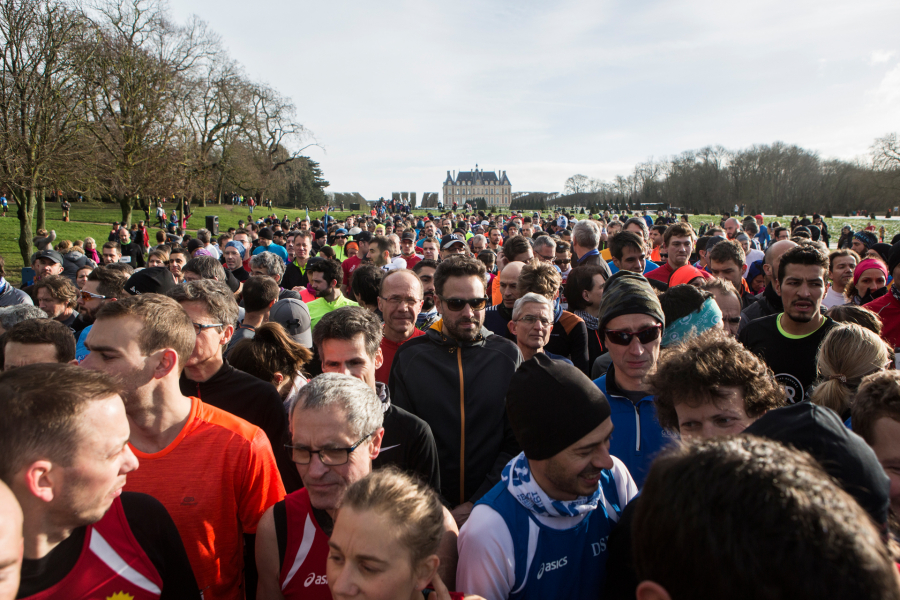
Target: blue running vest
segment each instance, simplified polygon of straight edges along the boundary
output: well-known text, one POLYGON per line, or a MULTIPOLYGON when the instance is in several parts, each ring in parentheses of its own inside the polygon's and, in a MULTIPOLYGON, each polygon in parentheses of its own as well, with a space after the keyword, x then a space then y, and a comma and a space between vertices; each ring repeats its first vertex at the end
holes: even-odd
POLYGON ((508 492, 505 482, 501 481, 476 504, 487 504, 502 516, 512 537, 515 554, 515 581, 508 599, 538 600, 552 598, 556 600, 592 598, 600 597, 605 578, 608 536, 622 511, 614 478, 611 471, 603 470, 600 480, 602 497, 597 509, 592 511, 575 527, 565 530, 556 530, 542 524, 508 492), (537 535, 537 542, 533 557, 528 557, 530 537, 537 535), (615 514, 608 514, 607 506, 611 506, 615 514))

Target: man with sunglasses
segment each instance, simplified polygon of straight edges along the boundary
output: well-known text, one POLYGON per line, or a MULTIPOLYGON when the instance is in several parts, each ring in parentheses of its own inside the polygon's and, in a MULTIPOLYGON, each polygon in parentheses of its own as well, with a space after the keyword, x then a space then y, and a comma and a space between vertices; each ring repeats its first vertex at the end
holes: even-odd
POLYGON ((281 447, 288 428, 281 396, 273 385, 231 366, 222 356, 233 335, 238 315, 237 303, 225 284, 212 280, 202 279, 185 283, 170 290, 168 295, 179 303, 191 318, 196 335, 194 349, 185 363, 179 382, 181 392, 186 396, 196 396, 206 403, 226 411, 262 429, 268 438, 274 451, 278 466, 289 492, 302 486, 287 454, 281 447))
POLYGON ((442 318, 428 329, 425 335, 406 342, 398 349, 389 380, 390 393, 394 403, 424 420, 431 426, 439 452, 441 476, 441 493, 455 508, 453 512, 458 524, 464 522, 474 503, 498 482, 501 469, 518 451, 506 414, 504 398, 511 377, 522 361, 521 353, 513 342, 483 327, 486 306, 485 265, 474 258, 462 256, 442 261, 435 273, 437 305, 442 318))
POLYGON ((122 271, 99 266, 90 273, 87 280, 79 294, 78 303, 79 314, 73 327, 79 334, 77 338, 76 359, 80 361, 89 354, 84 346, 84 342, 96 317, 97 312, 106 302, 113 302, 123 297, 124 289, 128 276, 122 271))
POLYGON ((335 232, 333 238, 333 243, 331 247, 335 254, 335 259, 342 262, 348 258, 349 256, 346 251, 347 230, 343 228, 338 228, 335 232))
POLYGON ((654 367, 659 356, 661 334, 665 324, 665 317, 660 303, 652 287, 642 275, 624 269, 614 274, 605 285, 599 313, 598 330, 602 335, 612 363, 606 373, 594 381, 610 403, 615 430, 609 452, 624 462, 638 486, 642 486, 651 462, 667 440, 656 416, 655 400, 646 377, 654 367))

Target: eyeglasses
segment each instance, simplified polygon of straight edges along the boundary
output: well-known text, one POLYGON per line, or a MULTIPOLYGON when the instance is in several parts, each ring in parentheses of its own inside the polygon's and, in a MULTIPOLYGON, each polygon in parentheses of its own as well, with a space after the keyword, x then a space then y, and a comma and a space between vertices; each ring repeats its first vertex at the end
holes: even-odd
POLYGON ((636 337, 641 344, 647 344, 659 338, 662 331, 662 325, 658 324, 653 326, 633 332, 622 330, 606 330, 605 334, 609 342, 616 345, 626 346, 630 345, 632 339, 636 337))
POLYGON ((87 301, 94 299, 106 299, 111 298, 106 296, 94 294, 86 291, 81 291, 80 293, 82 300, 87 301))
POLYGON ((206 324, 192 323, 196 334, 199 335, 203 330, 213 328, 225 326, 221 323, 210 324, 206 324))
POLYGON ((564 265, 569 264, 571 263, 571 259, 556 259, 553 261, 555 265, 560 266, 564 265))
POLYGON ((464 306, 469 305, 474 311, 483 310, 488 302, 488 298, 477 298, 467 299, 449 298, 451 299, 440 297, 441 301, 446 305, 449 310, 456 312, 463 310, 464 306))
POLYGON ((410 297, 393 296, 388 298, 379 297, 387 303, 393 305, 399 305, 402 303, 406 305, 411 307, 423 301, 422 300, 410 297))
POLYGON ((346 236, 344 235, 338 235, 334 237, 335 240, 342 239, 346 239, 346 236))
POLYGON ((538 317, 534 315, 526 315, 517 320, 519 322, 523 322, 530 326, 534 326, 536 323, 540 322, 541 325, 546 328, 550 327, 552 323, 549 319, 542 317, 538 317))
POLYGON ((285 448, 292 451, 292 461, 297 464, 304 465, 310 464, 312 455, 317 453, 323 465, 328 466, 340 466, 346 464, 349 460, 350 454, 366 440, 373 435, 374 432, 365 436, 350 447, 346 448, 334 448, 324 449, 316 451, 306 447, 298 446, 294 446, 286 444, 285 448))

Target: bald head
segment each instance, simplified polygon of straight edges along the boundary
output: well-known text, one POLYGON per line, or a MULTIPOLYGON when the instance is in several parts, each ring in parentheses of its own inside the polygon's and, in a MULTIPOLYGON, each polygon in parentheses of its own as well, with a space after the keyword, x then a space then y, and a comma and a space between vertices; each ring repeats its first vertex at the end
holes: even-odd
POLYGON ((502 297, 503 306, 511 311, 515 303, 519 296, 517 288, 517 281, 525 263, 518 261, 514 261, 509 263, 504 267, 499 276, 499 286, 502 297))
POLYGON ((781 256, 793 247, 798 246, 795 242, 788 240, 783 240, 774 243, 766 250, 764 260, 764 266, 765 276, 767 284, 772 284, 779 265, 781 256))
POLYGON ((11 600, 15 599, 19 585, 23 551, 23 514, 17 499, 4 482, 0 481, 0 600, 11 600))
POLYGON ((725 221, 724 226, 728 239, 734 239, 741 229, 740 224, 738 220, 734 218, 730 218, 725 221))

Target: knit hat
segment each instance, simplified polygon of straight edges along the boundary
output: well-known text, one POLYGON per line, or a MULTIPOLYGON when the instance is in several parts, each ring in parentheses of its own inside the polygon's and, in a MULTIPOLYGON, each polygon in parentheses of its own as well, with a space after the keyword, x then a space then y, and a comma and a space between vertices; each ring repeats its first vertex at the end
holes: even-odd
MULTIPOLYGON (((854 268, 853 279, 854 287, 858 282, 860 277, 865 270, 876 269, 881 270, 884 274, 886 279, 888 274, 885 265, 880 261, 872 258, 863 260, 854 268)), ((900 257, 898 257, 898 262, 900 262, 900 257)))
POLYGON ((506 397, 507 414, 516 439, 528 459, 543 460, 553 457, 585 436, 610 417, 611 409, 607 399, 595 384, 577 368, 566 362, 552 359, 543 353, 539 353, 519 367, 511 378, 506 397), (548 402, 547 398, 554 398, 553 402, 548 402))
POLYGON ((874 244, 878 242, 877 238, 874 233, 862 230, 855 233, 853 237, 863 243, 867 250, 873 246, 874 244))
POLYGON ((894 270, 899 263, 900 265, 900 242, 893 244, 890 250, 889 255, 888 266, 890 274, 893 275, 894 270))
POLYGON ((177 285, 171 272, 166 267, 149 267, 136 272, 125 282, 124 290, 131 295, 137 295, 153 293, 160 294, 165 294, 177 285))
POLYGON ((599 312, 598 331, 603 332, 607 323, 618 316, 633 314, 646 314, 656 319, 660 324, 665 325, 665 317, 660 303, 653 289, 644 277, 640 274, 625 270, 620 270, 609 278, 604 286, 604 290, 599 312))
POLYGON ((258 237, 262 239, 273 240, 273 234, 270 228, 265 227, 259 230, 258 237))
POLYGON ((828 473, 866 510, 876 523, 883 526, 887 523, 888 516, 890 484, 874 453, 864 440, 845 426, 834 412, 829 409, 807 402, 800 402, 790 406, 769 411, 746 429, 743 433, 775 440, 811 454, 828 473))
POLYGON ((195 251, 200 248, 204 248, 204 244, 198 239, 194 238, 189 240, 186 246, 186 248, 192 257, 194 252, 195 251))
POLYGON ((875 243, 869 250, 875 250, 886 264, 890 263, 889 262, 889 257, 891 250, 891 245, 884 243, 875 243))
POLYGON ((235 248, 243 260, 246 258, 246 253, 247 251, 243 243, 236 241, 231 240, 227 243, 225 247, 226 249, 230 247, 235 248))
POLYGON ((668 284, 670 288, 682 284, 687 284, 699 277, 705 279, 711 279, 712 275, 691 265, 684 265, 676 270, 671 276, 668 284))

